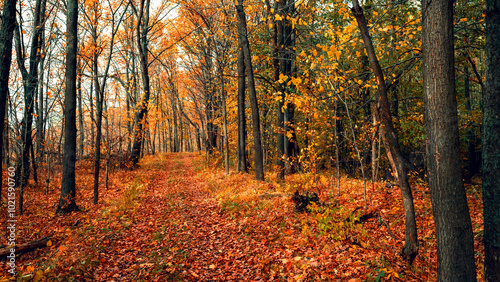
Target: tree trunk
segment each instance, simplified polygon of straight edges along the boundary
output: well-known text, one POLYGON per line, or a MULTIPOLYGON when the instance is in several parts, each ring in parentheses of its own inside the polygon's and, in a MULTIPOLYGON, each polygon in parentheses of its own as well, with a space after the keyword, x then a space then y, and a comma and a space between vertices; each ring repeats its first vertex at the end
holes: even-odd
MULTIPOLYGON (((45 66, 46 52, 41 51, 41 57, 39 65, 39 78, 38 99, 38 103, 36 125, 36 150, 38 154, 36 160, 41 164, 45 151, 45 147, 43 144, 45 139, 44 116, 44 77, 45 71, 44 73, 45 66)), ((42 29, 40 36, 40 42, 41 50, 46 49, 43 47, 45 39, 45 29, 42 29)), ((45 11, 42 12, 45 13, 45 11)))
POLYGON ((294 93, 294 84, 292 83, 287 87, 288 83, 295 74, 295 32, 290 19, 295 16, 295 0, 287 0, 278 2, 278 12, 283 19, 278 22, 277 35, 277 42, 279 57, 279 69, 278 80, 280 73, 288 78, 280 85, 281 95, 279 106, 280 113, 278 117, 279 123, 283 136, 279 136, 284 140, 279 140, 278 143, 283 143, 285 174, 290 174, 296 172, 296 166, 294 162, 298 153, 298 149, 294 127, 294 113, 295 106, 289 101, 285 102, 286 93, 294 93))
POLYGON ((141 100, 137 105, 138 108, 134 118, 135 126, 133 133, 133 142, 131 156, 132 164, 137 165, 141 154, 143 139, 143 131, 144 121, 148 108, 148 103, 150 96, 150 87, 148 61, 148 31, 150 0, 141 0, 140 10, 138 16, 139 18, 137 22, 137 40, 139 51, 144 93, 141 100))
POLYGON ((64 149, 62 181, 61 186, 61 194, 56 213, 66 213, 79 210, 75 199, 76 195, 75 180, 76 146, 76 80, 77 58, 77 46, 78 4, 78 0, 67 0, 67 25, 66 70, 66 80, 64 117, 65 117, 64 133, 65 137, 64 149))
POLYGON ((31 45, 29 59, 29 70, 26 69, 25 64, 26 57, 22 50, 19 28, 16 31, 16 49, 18 65, 22 76, 25 96, 24 98, 25 108, 21 131, 22 145, 22 150, 21 155, 18 161, 16 179, 16 183, 20 186, 19 201, 19 213, 23 215, 23 192, 29 178, 30 172, 30 157, 31 147, 33 144, 32 133, 33 116, 35 104, 35 98, 38 86, 38 68, 41 57, 41 40, 45 15, 45 10, 46 0, 37 0, 35 4, 33 27, 33 34, 31 40, 31 45))
POLYGON ((260 123, 260 119, 254 79, 253 68, 251 60, 251 53, 248 39, 247 30, 246 17, 243 8, 243 0, 239 0, 236 7, 238 18, 238 26, 239 38, 241 41, 243 49, 245 65, 248 82, 249 98, 252 110, 252 122, 254 142, 254 154, 255 178, 258 180, 264 180, 263 161, 263 155, 261 142, 260 123))
POLYGON ((94 21, 91 34, 93 39, 93 45, 96 47, 93 56, 93 65, 94 83, 96 87, 96 131, 94 165, 94 185, 93 204, 98 204, 99 194, 99 178, 101 155, 102 124, 104 96, 108 74, 110 68, 114 45, 114 39, 121 21, 121 18, 115 27, 115 13, 113 10, 111 17, 111 36, 108 56, 106 60, 106 66, 103 73, 103 77, 101 83, 99 80, 98 61, 99 63, 98 43, 98 37, 97 33, 98 21, 96 16, 100 7, 98 3, 94 2, 93 6, 94 12, 94 21))
POLYGON ((96 88, 96 132, 94 162, 94 179, 93 188, 94 186, 93 195, 93 204, 98 204, 99 192, 98 193, 99 181, 99 177, 101 154, 101 148, 102 128, 103 106, 104 93, 100 88, 98 78, 98 56, 94 53, 93 71, 96 88))
MULTIPOLYGON (((12 57, 13 33, 15 25, 16 7, 16 0, 4 0, 0 33, 0 160, 3 160, 3 146, 5 121, 5 117, 7 98, 9 94, 8 84, 9 80, 12 57)), ((0 173, 0 200, 1 198, 1 193, 2 173, 0 173)))
POLYGON ((476 277, 474 256, 473 235, 466 195, 462 180, 459 141, 457 106, 455 87, 454 62, 453 13, 453 1, 449 0, 422 1, 422 38, 424 102, 424 117, 426 136, 426 146, 430 193, 436 230, 438 262, 438 281, 476 281, 476 277))
POLYGON ((486 89, 483 99, 484 109, 483 107, 482 154, 483 159, 482 164, 483 173, 482 175, 483 187, 484 223, 485 265, 485 275, 486 281, 500 281, 500 168, 500 121, 500 21, 500 0, 486 0, 486 66, 487 70, 486 77, 486 89))
POLYGON ((77 88, 78 97, 77 95, 78 103, 79 124, 80 132, 80 149, 79 149, 81 157, 85 156, 84 155, 85 134, 84 133, 84 121, 82 95, 82 77, 81 72, 82 74, 82 68, 80 64, 79 63, 78 72, 78 74, 77 81, 78 79, 77 88))
POLYGON ((278 115, 277 149, 277 159, 276 161, 278 173, 277 174, 278 181, 283 181, 285 177, 285 161, 284 163, 285 152, 284 148, 285 144, 284 123, 284 114, 282 109, 284 104, 284 96, 282 86, 278 83, 280 75, 280 48, 278 45, 278 23, 274 20, 275 16, 275 11, 278 11, 280 3, 278 1, 274 1, 273 8, 269 0, 265 0, 269 21, 270 26, 271 24, 271 38, 273 54, 273 77, 276 87, 277 95, 280 95, 281 98, 278 102, 278 107, 277 111, 278 115))
POLYGON ((219 64, 220 72, 221 94, 222 105, 223 113, 223 129, 224 139, 223 138, 224 145, 223 143, 224 151, 224 159, 225 173, 229 175, 229 141, 227 125, 227 114, 225 86, 223 69, 219 64))
POLYGON ((360 6, 357 0, 354 0, 351 11, 356 18, 367 53, 369 58, 370 64, 377 79, 378 90, 377 94, 378 98, 378 105, 375 109, 376 116, 381 125, 382 140, 392 167, 393 171, 396 172, 401 191, 405 213, 405 242, 401 254, 407 263, 411 265, 418 252, 418 240, 414 206, 412 194, 408 179, 406 164, 407 162, 404 158, 400 149, 396 132, 392 120, 387 94, 387 89, 383 72, 379 64, 369 33, 366 19, 360 6))
POLYGON ((248 161, 248 157, 246 149, 246 125, 245 102, 246 83, 245 72, 245 68, 243 48, 241 44, 241 40, 239 40, 238 61, 237 65, 238 75, 238 166, 237 168, 239 172, 248 172, 248 168, 247 165, 248 161))
MULTIPOLYGON (((47 242, 51 239, 50 237, 47 237, 22 244, 20 244, 15 246, 15 254, 18 255, 28 252, 33 251, 39 248, 42 248, 47 246, 47 242)), ((11 254, 11 247, 7 247, 7 248, 0 249, 0 260, 5 259, 7 255, 11 254)))

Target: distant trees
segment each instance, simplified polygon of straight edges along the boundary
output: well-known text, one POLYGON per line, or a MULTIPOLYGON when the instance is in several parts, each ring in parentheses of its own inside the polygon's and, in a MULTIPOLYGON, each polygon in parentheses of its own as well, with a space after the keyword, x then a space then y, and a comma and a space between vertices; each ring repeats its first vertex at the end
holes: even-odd
POLYGON ((108 1, 108 8, 110 12, 110 19, 105 18, 102 12, 103 5, 97 1, 92 1, 87 10, 83 10, 83 14, 88 24, 88 28, 90 32, 91 40, 91 52, 90 57, 92 73, 92 82, 95 90, 96 110, 95 122, 96 126, 94 153, 94 192, 93 203, 97 205, 99 197, 99 176, 101 161, 101 151, 102 129, 103 110, 106 96, 105 92, 111 64, 114 52, 115 38, 125 13, 124 11, 121 15, 117 14, 122 6, 123 2, 119 3, 117 7, 113 7, 114 4, 108 1), (105 50, 103 35, 101 30, 102 20, 111 22, 111 34, 108 45, 109 49, 108 53, 106 57, 104 70, 100 76, 99 69, 99 60, 100 56, 105 50), (103 79, 98 79, 101 75, 103 79))
POLYGON ((430 192, 436 231, 438 262, 438 281, 476 281, 474 254, 474 241, 466 194, 462 180, 459 140, 457 104, 455 86, 454 57, 453 22, 453 0, 428 1, 423 0, 422 5, 422 25, 423 85, 424 89, 426 149, 430 192))
POLYGON ((461 171, 461 160, 468 161, 466 181, 473 181, 477 175, 479 137, 482 141, 486 264, 486 279, 498 281, 498 210, 498 138, 498 56, 498 1, 487 0, 486 21, 487 62, 483 62, 482 12, 479 1, 465 1, 454 7, 461 12, 453 25, 453 0, 423 1, 422 7, 414 1, 358 1, 338 1, 333 2, 283 0, 247 1, 220 1, 182 0, 172 4, 162 1, 137 0, 99 2, 87 0, 80 6, 76 0, 67 2, 68 24, 61 23, 57 15, 67 7, 53 1, 34 0, 32 19, 18 18, 16 53, 17 64, 10 71, 16 0, 4 0, 0 34, 0 118, 6 115, 9 119, 0 132, 0 141, 9 146, 6 155, 20 166, 18 174, 29 188, 34 165, 40 164, 46 175, 46 191, 51 190, 50 177, 62 167, 61 195, 57 212, 76 211, 75 138, 79 137, 78 158, 93 160, 95 203, 98 203, 102 156, 106 155, 109 167, 122 162, 138 164, 142 155, 162 151, 205 150, 208 161, 244 172, 254 171, 257 180, 273 173, 282 181, 287 173, 303 173, 310 179, 303 189, 315 189, 319 171, 336 170, 339 195, 341 174, 365 179, 369 168, 374 183, 382 177, 390 182, 392 172, 401 189, 405 211, 406 235, 403 254, 408 263, 414 259, 418 251, 415 213, 412 201, 411 178, 429 179, 438 238, 440 280, 474 280, 474 268, 471 229, 461 171), (77 30, 78 13, 88 21, 77 30), (453 26, 459 33, 453 46, 453 26), (74 121, 78 109, 78 132, 74 121), (487 78, 480 77, 486 68, 487 78), (480 136, 481 117, 484 126, 480 136), (175 17, 167 13, 175 9, 175 17), (8 128, 8 136, 1 135, 8 128))

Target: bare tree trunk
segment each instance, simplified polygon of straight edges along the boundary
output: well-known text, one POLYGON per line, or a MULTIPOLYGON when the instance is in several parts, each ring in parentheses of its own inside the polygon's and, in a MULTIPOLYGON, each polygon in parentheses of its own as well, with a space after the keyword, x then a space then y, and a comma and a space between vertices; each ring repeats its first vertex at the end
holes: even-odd
MULTIPOLYGON (((38 84, 39 82, 38 95, 38 103, 36 125, 36 150, 38 155, 36 158, 37 162, 41 163, 45 152, 45 149, 43 144, 45 139, 44 116, 44 73, 46 55, 44 51, 41 51, 41 57, 39 65, 39 77, 38 84)), ((44 49, 45 33, 43 28, 40 35, 40 44, 42 50, 44 49)), ((45 13, 45 11, 42 12, 45 13)))
POLYGON ((65 137, 64 152, 63 168, 61 190, 61 194, 56 213, 66 213, 80 210, 76 204, 75 170, 76 156, 76 135, 77 131, 76 126, 76 81, 77 59, 77 45, 78 41, 77 37, 78 15, 78 0, 67 0, 67 23, 66 68, 66 75, 65 106, 64 110, 65 120, 64 133, 65 137))
POLYGON ((224 157, 225 173, 229 175, 229 146, 227 124, 227 112, 226 101, 226 97, 223 74, 223 69, 220 69, 220 74, 221 92, 221 96, 223 112, 223 130, 224 138, 223 143, 224 141, 224 157))
MULTIPOLYGON (((103 105, 104 93, 103 89, 101 89, 98 77, 98 53, 93 53, 93 61, 92 70, 94 83, 96 91, 95 93, 96 99, 96 114, 95 118, 96 126, 96 131, 94 153, 94 172, 93 195, 93 204, 98 204, 99 192, 98 185, 99 187, 99 173, 100 169, 101 149, 102 127, 103 105)), ((92 31, 93 41, 94 44, 97 45, 97 34, 95 28, 97 28, 97 22, 94 22, 95 26, 92 31)), ((95 6, 97 2, 93 2, 95 6)), ((97 47, 96 49, 94 52, 97 52, 97 47)), ((93 7, 96 9, 98 7, 93 7)))
POLYGON ((79 143, 80 141, 80 156, 83 157, 84 155, 85 136, 84 131, 85 133, 84 126, 83 104, 82 99, 82 67, 79 63, 77 78, 77 95, 78 102, 77 100, 78 106, 79 120, 80 138, 79 143))
MULTIPOLYGON (((4 0, 3 4, 2 19, 0 26, 0 160, 3 160, 3 146, 2 142, 4 141, 5 114, 6 110, 7 98, 9 94, 8 84, 9 80, 12 57, 13 33, 15 25, 16 9, 16 0, 4 0)), ((2 173, 0 173, 0 201, 1 199, 1 193, 2 173)))
POLYGON ((369 58, 370 64, 377 79, 378 91, 378 104, 375 110, 377 118, 381 123, 382 137, 387 154, 394 172, 399 183, 403 199, 403 204, 405 212, 405 244, 401 252, 401 254, 407 263, 411 265, 418 252, 418 240, 414 206, 412 194, 408 179, 406 161, 402 154, 399 146, 397 134, 393 124, 387 95, 387 89, 383 72, 379 64, 369 33, 366 19, 360 6, 357 0, 354 0, 352 9, 351 10, 357 21, 366 50, 369 58))
POLYGON ((483 186, 484 222, 485 268, 485 277, 486 281, 500 281, 500 168, 500 121, 500 79, 499 75, 500 71, 500 0, 486 0, 486 66, 487 70, 486 79, 486 89, 483 100, 484 105, 483 112, 483 128, 482 153, 483 159, 482 164, 483 172, 482 176, 483 186))
POLYGON ((148 32, 150 0, 141 0, 140 5, 140 9, 137 15, 138 19, 137 24, 137 42, 139 50, 140 62, 141 67, 144 93, 139 103, 137 103, 137 112, 134 118, 135 127, 133 133, 133 143, 131 155, 131 160, 134 165, 138 164, 141 153, 143 136, 143 128, 148 109, 148 103, 150 96, 150 85, 148 61, 148 32))
POLYGON ((252 110, 252 121, 254 142, 254 146, 255 178, 258 180, 264 180, 263 159, 263 155, 261 142, 260 123, 258 104, 256 93, 251 55, 247 32, 246 17, 243 8, 243 0, 239 0, 236 6, 239 21, 238 22, 239 39, 241 40, 245 59, 245 65, 248 81, 249 97, 252 110))
MULTIPOLYGON (((119 19, 118 23, 115 23, 115 14, 118 8, 111 11, 111 35, 109 52, 105 69, 103 73, 103 77, 100 83, 99 78, 98 63, 99 55, 96 48, 93 55, 93 68, 94 82, 96 90, 96 134, 95 144, 94 167, 94 187, 93 204, 98 204, 99 194, 99 177, 101 157, 102 122, 103 114, 104 94, 112 57, 113 53, 114 43, 115 43, 114 39, 123 16, 119 19)), ((91 34, 93 39, 93 43, 97 48, 97 43, 98 37, 97 32, 98 20, 95 15, 99 12, 97 10, 101 8, 98 4, 98 2, 94 2, 93 6, 94 12, 93 24, 91 34)))
POLYGON ((41 40, 45 15, 45 10, 46 0, 37 0, 35 4, 33 27, 33 34, 31 40, 31 45, 29 59, 29 70, 26 69, 25 64, 26 56, 23 52, 24 49, 21 45, 19 26, 15 33, 16 39, 16 49, 18 65, 22 76, 25 96, 24 98, 25 108, 21 131, 22 145, 22 152, 17 167, 19 172, 16 176, 18 185, 20 186, 19 203, 19 213, 23 215, 23 197, 24 187, 27 183, 30 173, 30 154, 33 143, 32 134, 33 115, 35 104, 35 99, 38 88, 38 81, 39 77, 38 72, 39 63, 41 59, 41 40))
POLYGON ((248 168, 247 165, 248 161, 248 157, 246 149, 246 124, 245 103, 246 81, 245 67, 244 58, 243 48, 241 45, 241 40, 239 40, 238 61, 237 65, 238 73, 238 163, 237 168, 239 172, 248 172, 248 168))
POLYGON ((476 275, 474 255, 474 241, 471 222, 465 189, 462 180, 459 141, 457 102, 455 88, 453 18, 453 1, 447 0, 437 0, 433 1, 422 1, 422 40, 424 103, 424 116, 429 184, 433 214, 436 228, 438 281, 476 281, 476 275))

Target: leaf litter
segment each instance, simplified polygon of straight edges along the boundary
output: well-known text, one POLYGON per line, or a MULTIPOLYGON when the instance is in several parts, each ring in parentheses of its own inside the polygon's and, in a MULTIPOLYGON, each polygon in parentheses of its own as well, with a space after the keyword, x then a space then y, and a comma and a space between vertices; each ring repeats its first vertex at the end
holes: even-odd
MULTIPOLYGON (((415 185, 414 193, 420 244, 419 255, 412 266, 406 265, 397 255, 404 242, 404 217, 399 189, 386 189, 382 183, 375 184, 368 210, 358 209, 362 204, 362 184, 358 180, 342 178, 340 197, 324 176, 314 187, 323 202, 334 202, 335 205, 313 206, 310 213, 296 214, 289 196, 297 189, 305 189, 303 176, 291 176, 284 185, 269 180, 262 182, 253 180, 251 175, 233 172, 228 175, 206 164, 198 153, 162 154, 144 157, 139 169, 118 171, 110 176, 110 189, 101 189, 100 205, 92 205, 92 176, 90 167, 78 167, 78 203, 83 211, 63 216, 54 214, 56 201, 59 194, 57 180, 47 196, 35 188, 27 191, 26 213, 19 218, 18 241, 27 242, 46 236, 51 237, 50 246, 19 256, 16 261, 18 273, 14 278, 20 281, 427 281, 436 279, 436 260, 435 237, 428 188, 415 185), (374 211, 378 216, 359 223, 352 219, 374 211)), ((478 274, 482 273, 483 251, 481 246, 482 218, 481 195, 469 192, 469 201, 475 234, 478 274)), ((0 267, 6 272, 6 261, 1 261, 0 267)), ((0 276, 0 281, 8 281, 11 276, 0 276)))

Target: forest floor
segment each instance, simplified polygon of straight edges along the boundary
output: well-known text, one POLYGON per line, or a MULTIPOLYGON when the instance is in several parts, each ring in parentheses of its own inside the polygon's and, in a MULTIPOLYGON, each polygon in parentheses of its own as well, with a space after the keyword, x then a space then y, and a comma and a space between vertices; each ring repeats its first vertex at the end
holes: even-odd
MULTIPOLYGON (((324 176, 296 175, 289 178, 285 184, 279 184, 268 179, 264 182, 254 181, 252 175, 232 172, 228 175, 206 163, 201 155, 192 153, 149 155, 141 161, 141 168, 116 171, 111 176, 108 190, 101 188, 99 205, 92 205, 92 178, 90 162, 77 164, 77 203, 82 211, 64 215, 55 215, 55 204, 59 196, 60 179, 53 180, 46 196, 43 188, 32 187, 26 191, 24 215, 18 217, 16 240, 18 244, 50 236, 46 247, 16 257, 17 275, 10 277, 5 259, 0 261, 0 281, 268 281, 436 281, 436 263, 435 234, 428 188, 413 184, 420 246, 419 253, 412 266, 406 265, 398 255, 404 241, 404 215, 399 188, 388 188, 382 183, 369 184, 368 194, 370 201, 368 208, 364 208, 362 180, 342 178, 339 196, 333 179, 324 176), (329 204, 315 207, 311 213, 295 213, 289 196, 297 189, 319 192, 321 201, 329 204), (356 219, 370 212, 373 217, 358 223, 356 219)), ((476 261, 479 281, 483 271, 482 222, 480 186, 467 186, 476 244, 476 261)), ((6 245, 5 228, 0 243, 6 245)), ((5 227, 6 221, 2 215, 1 224, 5 227)))

